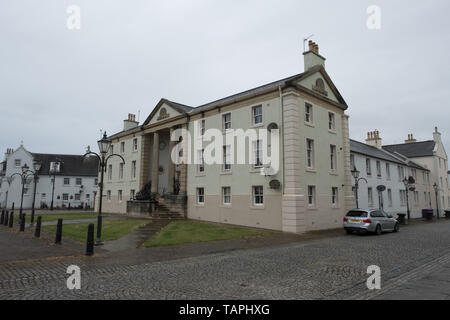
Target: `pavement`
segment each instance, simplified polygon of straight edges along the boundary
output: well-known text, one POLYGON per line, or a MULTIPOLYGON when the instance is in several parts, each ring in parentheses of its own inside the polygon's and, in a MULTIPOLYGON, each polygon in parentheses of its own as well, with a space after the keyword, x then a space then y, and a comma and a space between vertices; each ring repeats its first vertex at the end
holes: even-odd
POLYGON ((64 256, 59 256, 58 249, 20 234, 12 233, 0 225, 0 258, 13 254, 13 258, 0 260, 0 299, 187 299, 191 300, 216 299, 220 300, 241 299, 285 299, 289 300, 306 299, 450 299, 450 277, 447 272, 450 266, 450 220, 431 223, 416 223, 404 228, 397 234, 386 234, 382 236, 360 235, 345 236, 341 230, 300 236, 285 235, 271 239, 247 239, 240 242, 234 240, 172 247, 110 251, 101 248, 93 258, 73 254, 77 248, 68 246, 64 256), (367 268, 372 265, 378 265, 382 271, 382 290, 370 291, 366 288, 367 268), (66 270, 71 264, 81 267, 81 290, 70 291, 66 285, 67 275, 66 270), (29 247, 24 252, 31 255, 29 260, 17 259, 21 254, 15 252, 20 246, 29 247))

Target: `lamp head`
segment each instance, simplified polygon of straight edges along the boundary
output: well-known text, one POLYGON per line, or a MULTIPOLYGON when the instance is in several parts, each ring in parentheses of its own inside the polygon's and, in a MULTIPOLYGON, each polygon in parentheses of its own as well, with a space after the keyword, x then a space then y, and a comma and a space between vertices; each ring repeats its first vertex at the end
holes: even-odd
POLYGON ((106 131, 105 131, 102 139, 98 141, 98 145, 100 153, 104 156, 108 153, 111 146, 111 139, 110 141, 107 137, 106 131))
POLYGON ((28 165, 26 164, 24 164, 21 169, 22 169, 22 173, 25 174, 29 169, 28 165))

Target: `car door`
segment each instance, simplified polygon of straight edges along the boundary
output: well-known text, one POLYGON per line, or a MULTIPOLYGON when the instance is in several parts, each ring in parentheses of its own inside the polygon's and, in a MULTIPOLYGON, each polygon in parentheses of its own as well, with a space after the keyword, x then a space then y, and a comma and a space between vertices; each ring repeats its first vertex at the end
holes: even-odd
POLYGON ((387 231, 391 231, 394 230, 395 225, 393 221, 394 220, 389 217, 389 214, 383 211, 380 212, 383 217, 384 218, 382 218, 384 222, 383 225, 383 229, 387 231))

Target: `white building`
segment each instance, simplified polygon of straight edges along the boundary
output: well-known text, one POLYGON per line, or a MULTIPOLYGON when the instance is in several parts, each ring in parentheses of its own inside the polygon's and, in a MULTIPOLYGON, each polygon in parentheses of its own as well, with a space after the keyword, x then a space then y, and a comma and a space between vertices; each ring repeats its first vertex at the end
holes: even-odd
MULTIPOLYGON (((16 150, 8 149, 5 155, 5 160, 0 165, 0 207, 10 209, 13 205, 16 209, 20 208, 22 189, 22 182, 21 175, 23 166, 27 165, 31 171, 34 171, 34 163, 39 162, 41 167, 38 173, 38 179, 36 187, 36 195, 35 206, 37 209, 42 208, 50 208, 53 200, 53 208, 60 208, 75 207, 82 208, 89 207, 94 209, 97 190, 98 159, 92 157, 84 159, 83 156, 75 155, 40 154, 28 152, 22 145, 16 150)), ((24 187, 23 208, 28 209, 32 207, 34 192, 34 181, 32 172, 29 172, 24 187)))
POLYGON ((389 152, 382 147, 382 141, 378 131, 368 133, 368 139, 363 143, 351 140, 351 166, 360 172, 360 178, 358 192, 359 208, 378 208, 381 206, 387 212, 395 216, 400 213, 407 214, 407 200, 409 199, 410 214, 412 218, 422 218, 422 209, 435 209, 434 192, 430 170, 423 166, 399 154, 389 152), (414 190, 410 190, 408 194, 404 183, 405 178, 409 179, 411 177, 415 179, 414 190), (377 186, 384 186, 386 190, 380 193, 377 186))

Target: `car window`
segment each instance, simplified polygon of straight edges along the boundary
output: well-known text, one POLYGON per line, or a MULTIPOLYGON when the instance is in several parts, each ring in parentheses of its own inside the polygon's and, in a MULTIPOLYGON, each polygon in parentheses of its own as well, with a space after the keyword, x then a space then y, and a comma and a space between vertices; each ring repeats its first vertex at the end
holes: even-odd
POLYGON ((371 217, 383 217, 382 213, 379 211, 375 211, 371 212, 371 217))
POLYGON ((364 218, 368 217, 368 213, 363 211, 350 211, 347 215, 347 217, 359 217, 364 218))

